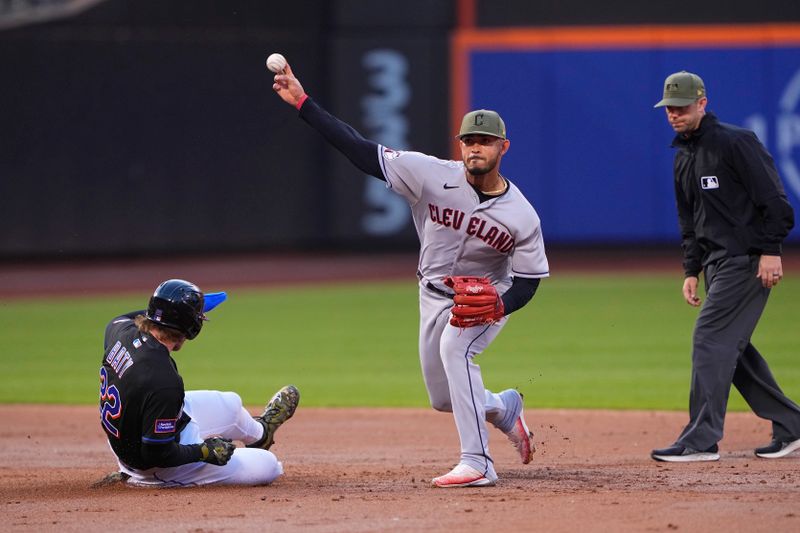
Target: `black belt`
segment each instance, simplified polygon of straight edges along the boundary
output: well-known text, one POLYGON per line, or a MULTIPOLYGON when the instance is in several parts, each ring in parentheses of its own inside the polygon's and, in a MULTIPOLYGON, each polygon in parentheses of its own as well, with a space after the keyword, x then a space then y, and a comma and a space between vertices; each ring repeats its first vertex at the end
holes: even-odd
MULTIPOLYGON (((454 295, 443 290, 438 288, 430 282, 426 282, 425 287, 429 290, 442 296, 447 298, 452 299, 454 295)), ((423 276, 421 272, 418 269, 416 273, 418 279, 422 280, 423 276)))
POLYGON ((440 295, 447 298, 452 299, 454 295, 445 291, 440 289, 428 281, 425 285, 427 289, 440 295))

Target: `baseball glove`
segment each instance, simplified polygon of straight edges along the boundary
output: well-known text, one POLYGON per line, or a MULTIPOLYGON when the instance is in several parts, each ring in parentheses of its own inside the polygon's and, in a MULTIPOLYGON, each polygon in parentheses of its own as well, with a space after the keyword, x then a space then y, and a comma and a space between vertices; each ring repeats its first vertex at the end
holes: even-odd
POLYGON ((453 299, 455 304, 451 310, 450 324, 457 327, 463 328, 495 323, 504 316, 504 308, 502 300, 488 278, 464 276, 449 276, 444 278, 444 284, 456 291, 453 299))

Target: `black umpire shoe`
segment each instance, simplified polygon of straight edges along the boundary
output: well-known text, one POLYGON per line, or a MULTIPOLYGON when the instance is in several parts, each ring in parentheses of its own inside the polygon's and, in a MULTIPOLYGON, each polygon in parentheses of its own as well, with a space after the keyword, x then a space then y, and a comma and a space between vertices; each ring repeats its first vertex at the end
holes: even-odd
POLYGON ((774 440, 768 445, 761 447, 755 449, 755 455, 762 458, 766 458, 770 459, 775 458, 780 458, 785 456, 800 448, 800 438, 787 441, 774 440))
POLYGON ((702 451, 698 450, 678 444, 675 444, 669 447, 661 449, 653 449, 650 456, 657 461, 674 462, 689 462, 716 461, 720 459, 717 443, 706 450, 702 451))

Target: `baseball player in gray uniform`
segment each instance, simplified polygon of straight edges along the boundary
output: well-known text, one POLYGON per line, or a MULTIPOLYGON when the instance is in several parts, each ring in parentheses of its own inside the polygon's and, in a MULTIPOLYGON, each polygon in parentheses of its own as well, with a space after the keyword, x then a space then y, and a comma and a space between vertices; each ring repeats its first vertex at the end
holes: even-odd
POLYGON ((422 372, 433 409, 453 413, 462 448, 458 464, 448 473, 432 480, 435 487, 493 486, 498 478, 489 449, 486 420, 506 434, 518 451, 523 465, 530 462, 534 449, 533 436, 524 420, 522 396, 515 388, 496 393, 484 388, 480 367, 473 360, 497 337, 511 312, 524 306, 533 296, 541 278, 550 275, 538 215, 519 189, 499 172, 500 161, 510 147, 503 121, 495 111, 475 110, 465 115, 458 137, 463 161, 443 160, 417 152, 396 151, 362 137, 356 130, 328 113, 306 94, 289 66, 275 75, 273 88, 283 100, 299 110, 299 116, 366 173, 385 181, 388 188, 406 199, 411 208, 421 247, 418 268, 420 303, 419 349, 422 372))

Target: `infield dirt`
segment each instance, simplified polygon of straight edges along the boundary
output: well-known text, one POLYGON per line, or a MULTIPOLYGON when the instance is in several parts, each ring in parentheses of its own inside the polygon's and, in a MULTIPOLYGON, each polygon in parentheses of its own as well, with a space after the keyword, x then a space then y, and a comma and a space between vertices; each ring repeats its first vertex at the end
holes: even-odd
POLYGON ((491 429, 491 446, 500 480, 496 487, 465 489, 432 489, 430 479, 447 471, 457 460, 457 438, 451 415, 422 409, 301 409, 280 431, 272 449, 284 464, 285 474, 270 486, 167 489, 136 489, 118 485, 91 489, 91 485, 116 468, 115 461, 101 432, 95 407, 0 405, 6 435, 0 461, 0 489, 5 531, 298 531, 329 532, 398 531, 632 531, 800 531, 800 454, 775 461, 754 458, 752 449, 768 440, 769 424, 748 413, 730 413, 718 463, 670 464, 649 460, 649 449, 668 444, 686 421, 685 413, 605 411, 531 410, 526 413, 538 447, 533 463, 523 466, 504 434, 491 429))

